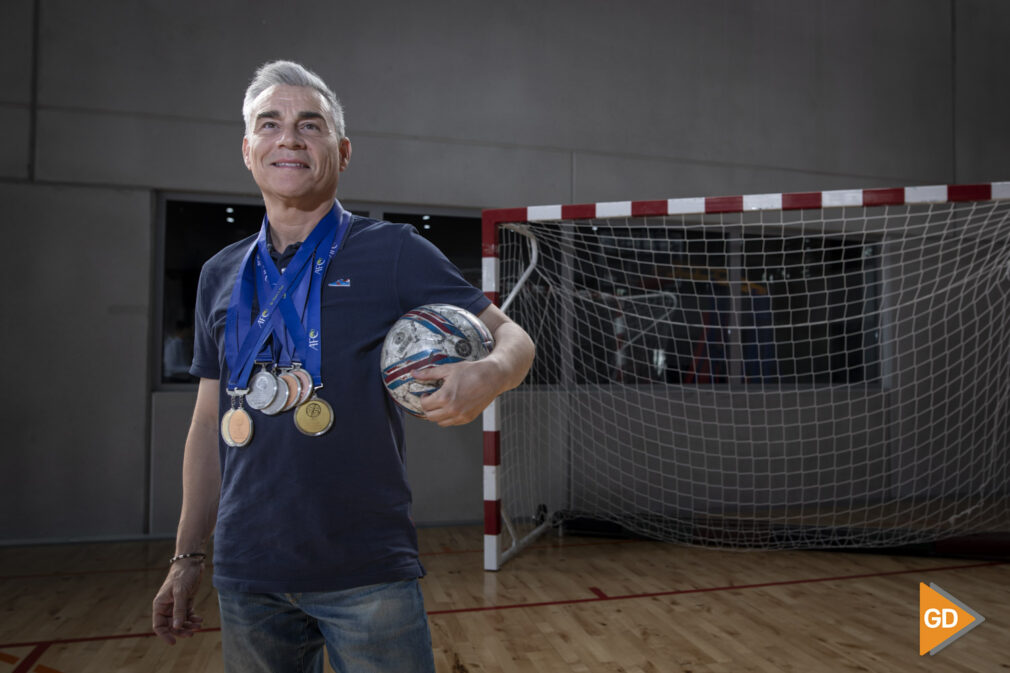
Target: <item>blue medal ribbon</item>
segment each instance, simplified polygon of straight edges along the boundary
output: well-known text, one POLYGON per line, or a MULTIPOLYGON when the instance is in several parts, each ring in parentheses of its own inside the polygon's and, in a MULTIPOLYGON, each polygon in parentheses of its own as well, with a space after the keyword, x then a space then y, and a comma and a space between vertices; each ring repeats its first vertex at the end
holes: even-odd
POLYGON ((225 334, 225 355, 229 370, 228 392, 232 394, 246 388, 253 367, 271 334, 276 334, 275 347, 282 362, 304 358, 305 367, 317 387, 321 386, 320 332, 321 324, 320 297, 326 269, 338 250, 347 231, 351 216, 336 200, 333 208, 316 226, 300 247, 294 258, 282 274, 276 269, 266 244, 270 224, 265 216, 259 236, 246 252, 239 270, 226 317, 225 334), (257 295, 265 300, 260 302, 258 315, 253 321, 252 308, 257 295), (296 305, 304 307, 300 312, 296 305))

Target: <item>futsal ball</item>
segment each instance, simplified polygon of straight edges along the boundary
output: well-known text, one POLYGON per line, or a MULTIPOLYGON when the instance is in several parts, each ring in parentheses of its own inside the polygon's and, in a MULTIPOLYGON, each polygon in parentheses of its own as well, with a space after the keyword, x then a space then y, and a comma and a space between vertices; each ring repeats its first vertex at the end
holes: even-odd
POLYGON ((412 375, 420 369, 463 361, 477 361, 487 356, 494 347, 493 337, 485 325, 473 314, 459 307, 447 304, 429 304, 411 310, 396 321, 386 336, 381 353, 381 373, 386 387, 393 399, 408 412, 417 417, 425 417, 420 405, 421 398, 439 388, 442 381, 416 381, 412 375))

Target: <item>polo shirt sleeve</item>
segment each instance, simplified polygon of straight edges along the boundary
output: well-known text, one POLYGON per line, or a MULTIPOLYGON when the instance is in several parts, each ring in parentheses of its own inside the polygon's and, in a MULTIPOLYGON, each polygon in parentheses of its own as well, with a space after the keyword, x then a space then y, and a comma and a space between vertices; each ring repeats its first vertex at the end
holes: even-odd
POLYGON ((193 362, 189 370, 190 374, 199 378, 219 379, 221 374, 219 352, 211 317, 213 313, 211 283, 220 281, 211 279, 213 275, 206 264, 201 271, 197 292, 197 299, 195 309, 193 362))
POLYGON ((445 303, 460 307, 478 315, 491 304, 482 291, 465 280, 458 268, 433 244, 421 236, 411 225, 405 225, 397 261, 396 282, 401 314, 424 304, 445 303))

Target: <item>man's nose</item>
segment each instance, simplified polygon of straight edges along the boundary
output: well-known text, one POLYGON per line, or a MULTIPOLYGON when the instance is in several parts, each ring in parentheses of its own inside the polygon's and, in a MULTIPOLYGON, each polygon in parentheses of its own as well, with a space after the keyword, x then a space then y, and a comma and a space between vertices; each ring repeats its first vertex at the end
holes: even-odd
POLYGON ((288 126, 284 126, 279 141, 279 145, 286 147, 303 147, 305 143, 296 125, 292 125, 288 126))

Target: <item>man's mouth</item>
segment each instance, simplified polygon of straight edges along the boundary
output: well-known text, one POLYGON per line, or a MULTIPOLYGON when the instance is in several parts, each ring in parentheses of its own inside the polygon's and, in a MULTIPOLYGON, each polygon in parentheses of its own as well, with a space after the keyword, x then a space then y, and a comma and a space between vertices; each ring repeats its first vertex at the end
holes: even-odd
POLYGON ((308 165, 304 163, 300 162, 292 161, 277 161, 270 164, 276 167, 284 168, 303 169, 307 169, 308 165))

